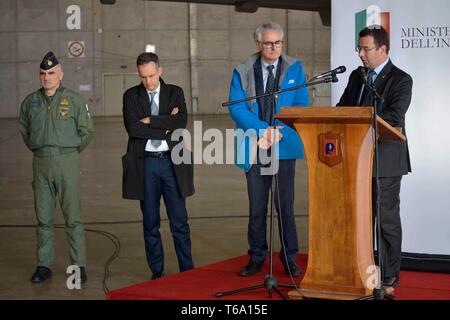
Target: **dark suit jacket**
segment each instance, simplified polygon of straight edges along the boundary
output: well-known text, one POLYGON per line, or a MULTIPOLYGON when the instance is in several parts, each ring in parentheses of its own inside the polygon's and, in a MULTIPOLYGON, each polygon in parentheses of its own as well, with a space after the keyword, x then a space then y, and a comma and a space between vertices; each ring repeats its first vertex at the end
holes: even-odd
MULTIPOLYGON (((377 77, 374 83, 375 88, 382 97, 382 102, 378 104, 377 114, 392 126, 402 128, 402 133, 406 136, 405 123, 405 115, 409 107, 411 99, 413 82, 411 77, 406 73, 395 66, 389 61, 377 77)), ((404 175, 411 171, 411 166, 407 141, 381 141, 379 144, 379 177, 391 177, 404 175)), ((356 106, 363 86, 363 80, 358 68, 351 73, 348 84, 337 106, 356 106)), ((369 94, 362 104, 368 106, 372 105, 369 94)))
MULTIPOLYGON (((152 116, 151 111, 149 98, 146 88, 141 84, 131 88, 126 91, 123 96, 123 114, 124 124, 129 137, 127 149, 127 153, 122 157, 123 173, 123 197, 127 199, 144 200, 144 157, 145 147, 148 139, 155 139, 166 140, 171 151, 179 142, 170 140, 172 132, 166 132, 186 127, 188 116, 183 91, 180 87, 174 85, 166 84, 161 78, 161 88, 159 100, 159 116, 152 116), (148 116, 151 116, 151 124, 147 125, 142 123, 138 120, 148 116), (179 107, 179 112, 175 115, 169 115, 174 107, 179 107)), ((180 192, 183 197, 187 197, 194 194, 192 153, 184 147, 181 155, 187 157, 191 160, 189 164, 174 164, 175 172, 180 192), (187 156, 183 152, 188 152, 187 156)))

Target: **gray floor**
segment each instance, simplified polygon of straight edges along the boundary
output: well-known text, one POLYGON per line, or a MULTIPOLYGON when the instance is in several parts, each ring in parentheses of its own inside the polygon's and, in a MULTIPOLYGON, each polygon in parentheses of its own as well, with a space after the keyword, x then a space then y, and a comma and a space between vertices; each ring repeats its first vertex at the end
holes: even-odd
MULTIPOLYGON (((103 281, 105 265, 116 250, 113 242, 97 231, 106 231, 120 239, 120 251, 118 256, 110 265, 110 275, 106 283, 110 290, 149 280, 151 273, 146 263, 142 231, 141 215, 137 201, 121 199, 121 156, 125 153, 127 137, 120 117, 95 118, 95 134, 92 144, 81 154, 82 182, 82 216, 86 231, 88 282, 79 290, 68 290, 66 284, 67 276, 66 269, 69 264, 67 241, 63 228, 55 229, 55 262, 53 268, 53 279, 43 284, 32 284, 29 280, 35 268, 35 253, 36 239, 34 226, 35 222, 31 184, 31 153, 25 146, 19 133, 16 119, 0 119, 0 299, 104 299, 103 281)), ((245 254, 247 250, 247 232, 248 207, 244 172, 231 165, 212 165, 200 164, 195 166, 195 178, 196 194, 187 201, 192 240, 194 263, 199 266, 245 254)), ((295 205, 297 228, 301 253, 307 251, 307 203, 305 162, 297 161, 295 205)), ((179 271, 165 211, 163 206, 161 231, 164 243, 166 276, 179 271)), ((195 117, 194 121, 202 121, 203 130, 217 128, 223 131, 234 126, 228 115, 195 117)), ((55 214, 55 224, 64 224, 59 205, 55 214)), ((276 228, 276 250, 280 247, 276 228)))

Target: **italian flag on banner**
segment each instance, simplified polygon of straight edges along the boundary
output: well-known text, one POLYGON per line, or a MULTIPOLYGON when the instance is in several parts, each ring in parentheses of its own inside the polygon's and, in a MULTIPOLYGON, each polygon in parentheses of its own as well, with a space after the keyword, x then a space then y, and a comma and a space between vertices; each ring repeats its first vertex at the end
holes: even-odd
POLYGON ((390 25, 389 16, 390 16, 389 12, 380 12, 380 7, 376 6, 369 6, 368 8, 359 12, 355 14, 355 51, 358 44, 358 36, 359 32, 368 26, 373 25, 380 25, 390 34, 390 25))

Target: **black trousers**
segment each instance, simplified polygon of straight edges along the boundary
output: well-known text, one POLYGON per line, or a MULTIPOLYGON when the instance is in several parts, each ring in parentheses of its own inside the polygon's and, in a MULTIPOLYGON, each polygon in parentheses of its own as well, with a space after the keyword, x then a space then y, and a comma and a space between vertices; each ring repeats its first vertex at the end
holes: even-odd
MULTIPOLYGON (((402 176, 397 176, 395 177, 387 177, 379 178, 380 188, 380 207, 381 237, 379 244, 381 249, 383 270, 383 278, 392 277, 398 277, 400 271, 401 259, 402 227, 401 228, 400 209, 400 192, 402 176)), ((374 178, 372 184, 372 200, 373 216, 376 217, 376 183, 374 178)), ((377 232, 376 227, 374 232, 377 232)))
POLYGON ((141 203, 141 208, 143 216, 143 224, 145 247, 148 264, 153 273, 164 271, 164 254, 163 245, 160 232, 160 201, 162 195, 166 208, 170 229, 172 234, 180 271, 185 271, 194 268, 191 252, 190 228, 188 222, 188 216, 184 199, 179 191, 178 185, 170 155, 170 154, 159 158, 145 157, 144 166, 144 172, 145 176, 144 185, 145 188, 144 199, 141 203))
MULTIPOLYGON (((246 174, 247 182, 247 188, 249 200, 249 216, 248 235, 249 249, 248 253, 253 261, 259 263, 264 262, 268 251, 268 246, 266 236, 268 206, 269 202, 269 196, 272 179, 272 175, 261 175, 261 170, 262 166, 259 164, 254 164, 246 174)), ((287 262, 291 262, 295 261, 298 248, 297 232, 294 214, 294 193, 295 171, 295 159, 291 160, 280 160, 278 174, 278 190, 275 190, 275 204, 276 210, 281 218, 278 225, 280 233, 280 239, 284 245, 280 251, 280 260, 285 263, 287 257, 287 262), (285 258, 284 249, 287 253, 285 258), (281 212, 278 211, 281 207, 281 212)))

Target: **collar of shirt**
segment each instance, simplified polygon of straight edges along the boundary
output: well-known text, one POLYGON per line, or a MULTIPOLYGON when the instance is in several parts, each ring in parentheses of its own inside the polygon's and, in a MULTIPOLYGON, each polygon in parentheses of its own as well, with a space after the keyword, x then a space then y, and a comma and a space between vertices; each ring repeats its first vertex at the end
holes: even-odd
POLYGON ((61 83, 56 90, 53 96, 47 96, 44 89, 45 88, 41 88, 40 90, 42 95, 47 101, 48 102, 52 102, 54 97, 56 96, 60 93, 64 91, 64 88, 61 83))
MULTIPOLYGON (((264 89, 265 90, 266 85, 269 72, 267 68, 270 64, 266 63, 261 57, 261 63, 263 79, 264 89)), ((274 77, 276 78, 276 72, 279 61, 279 59, 277 59, 272 65, 274 66, 273 73, 274 77)))
MULTIPOLYGON (((261 59, 262 65, 263 77, 265 73, 266 77, 268 74, 268 70, 267 68, 270 64, 264 61, 264 59, 261 59)), ((273 72, 275 77, 278 64, 279 60, 278 58, 272 65, 274 66, 273 72)))
POLYGON ((376 72, 375 73, 373 81, 375 81, 377 77, 381 72, 385 66, 386 66, 390 59, 388 57, 387 60, 374 69, 372 69, 376 72))

